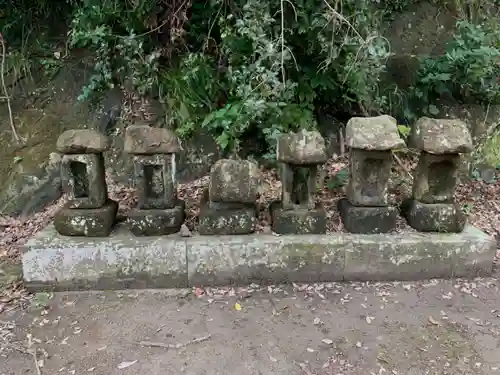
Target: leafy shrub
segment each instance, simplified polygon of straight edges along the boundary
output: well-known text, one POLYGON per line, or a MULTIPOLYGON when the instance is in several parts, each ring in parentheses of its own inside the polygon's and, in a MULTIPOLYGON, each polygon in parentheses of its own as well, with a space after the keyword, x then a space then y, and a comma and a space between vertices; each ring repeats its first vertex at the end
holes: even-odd
MULTIPOLYGON (((184 56, 178 64, 178 68, 165 73, 165 97, 180 135, 185 135, 200 125, 215 136, 222 149, 237 151, 242 140, 250 138, 264 146, 261 151, 270 155, 277 136, 284 131, 316 127, 315 109, 354 111, 366 114, 383 110, 384 100, 378 96, 378 84, 385 67, 385 61, 389 55, 387 42, 376 34, 378 18, 367 1, 344 0, 341 9, 328 4, 312 1, 278 2, 274 5, 257 0, 227 2, 216 0, 211 2, 212 11, 200 10, 206 15, 199 24, 190 26, 197 30, 199 37, 191 44, 201 46, 198 51, 184 56), (172 82, 181 79, 182 89, 172 82), (350 14, 349 21, 341 13, 350 14)), ((196 17, 194 8, 192 18, 196 17)))
MULTIPOLYGON (((259 147, 254 151, 268 156, 272 154, 276 138, 280 133, 303 128, 316 128, 318 115, 373 115, 392 112, 394 97, 381 93, 380 84, 386 69, 386 60, 391 56, 389 42, 379 34, 380 23, 418 0, 402 0, 387 2, 368 0, 282 0, 278 1, 246 0, 137 0, 133 1, 109 0, 74 0, 12 1, 0 0, 0 28, 11 47, 24 46, 25 35, 49 35, 28 31, 42 24, 48 32, 57 19, 69 27, 70 47, 89 49, 94 55, 94 72, 79 99, 88 100, 117 85, 144 95, 159 98, 166 106, 169 123, 181 137, 188 137, 194 130, 203 129, 213 135, 224 152, 238 152, 244 142, 251 142, 259 147)), ((427 111, 436 112, 438 99, 446 96, 463 101, 493 102, 499 99, 499 27, 460 22, 456 36, 443 57, 423 59, 416 83, 409 93, 397 94, 424 106, 427 111)), ((40 63, 48 73, 56 71, 61 62, 44 56, 40 63)), ((409 114, 408 107, 400 109, 409 114)))
POLYGON ((413 87, 413 95, 420 101, 428 105, 427 109, 432 114, 436 114, 437 109, 434 104, 441 98, 446 98, 461 102, 471 101, 486 103, 498 102, 500 98, 500 29, 496 26, 473 24, 467 21, 458 21, 457 26, 457 33, 447 47, 444 55, 437 58, 424 58, 418 74, 417 84, 413 87))

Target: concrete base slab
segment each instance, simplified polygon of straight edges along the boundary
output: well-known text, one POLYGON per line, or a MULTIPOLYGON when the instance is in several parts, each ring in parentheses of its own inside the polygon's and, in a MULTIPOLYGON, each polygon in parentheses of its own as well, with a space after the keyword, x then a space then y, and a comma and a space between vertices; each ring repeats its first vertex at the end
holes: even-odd
POLYGON ((491 273, 497 242, 472 226, 467 226, 463 232, 458 234, 416 233, 362 235, 341 233, 321 235, 292 235, 280 236, 257 234, 234 236, 196 236, 184 238, 177 234, 159 237, 135 237, 122 225, 118 225, 108 238, 65 237, 58 234, 52 225, 40 232, 25 245, 22 261, 24 281, 29 289, 36 290, 64 290, 185 287, 197 285, 212 285, 245 284, 252 282, 268 283, 337 281, 348 280, 415 280, 431 278, 466 277, 486 276, 491 273))

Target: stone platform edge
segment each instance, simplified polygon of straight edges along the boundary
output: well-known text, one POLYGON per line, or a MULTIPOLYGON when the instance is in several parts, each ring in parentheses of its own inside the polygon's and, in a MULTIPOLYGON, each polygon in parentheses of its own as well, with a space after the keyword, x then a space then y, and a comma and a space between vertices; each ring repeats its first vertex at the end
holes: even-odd
POLYGON ((433 234, 425 233, 383 234, 362 235, 342 233, 322 235, 286 235, 280 236, 261 234, 234 236, 196 236, 184 238, 177 234, 159 237, 134 237, 124 226, 118 226, 108 238, 65 237, 58 235, 53 226, 49 225, 26 243, 23 249, 22 262, 23 276, 26 286, 33 291, 47 290, 54 291, 159 288, 181 288, 196 286, 245 285, 253 282, 274 284, 292 282, 374 281, 406 281, 436 278, 443 278, 487 276, 491 273, 496 250, 496 241, 474 227, 468 225, 461 234, 433 234))

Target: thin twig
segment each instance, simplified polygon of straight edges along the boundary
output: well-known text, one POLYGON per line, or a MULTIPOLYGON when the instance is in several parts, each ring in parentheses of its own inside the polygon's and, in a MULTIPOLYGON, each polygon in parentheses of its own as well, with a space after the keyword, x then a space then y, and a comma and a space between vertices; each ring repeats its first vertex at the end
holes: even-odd
POLYGON ((347 24, 348 27, 352 29, 357 36, 363 41, 363 44, 365 42, 363 37, 361 35, 351 23, 340 13, 336 10, 329 4, 327 0, 324 0, 324 2, 336 18, 337 18, 346 24, 347 24))
POLYGON ((205 336, 198 338, 197 338, 185 343, 169 344, 158 342, 142 341, 139 343, 141 346, 154 347, 159 347, 169 349, 179 349, 185 347, 189 345, 203 342, 209 340, 211 337, 211 335, 207 335, 209 336, 205 336))
POLYGON ((342 159, 345 155, 345 146, 344 133, 341 125, 338 130, 339 141, 340 151, 340 156, 342 159))
POLYGON ((306 364, 302 363, 298 363, 298 365, 303 372, 307 375, 315 375, 308 367, 306 364))
POLYGON ((394 159, 395 159, 398 164, 399 164, 412 180, 413 180, 413 176, 412 174, 404 164, 400 158, 393 152, 394 159))
POLYGON ((30 352, 25 348, 24 347, 15 345, 15 344, 6 343, 2 345, 6 346, 5 347, 18 351, 18 352, 31 355, 31 352, 30 352))
POLYGON ((19 143, 21 139, 20 138, 17 132, 14 124, 11 104, 5 81, 5 65, 6 51, 5 42, 2 34, 0 32, 0 42, 2 49, 2 55, 0 69, 0 76, 2 87, 7 104, 9 114, 10 126, 13 133, 15 139, 19 143))
POLYGON ((280 1, 281 21, 281 70, 283 82, 283 85, 285 85, 286 81, 285 71, 284 64, 285 43, 284 40, 284 0, 280 1))
POLYGON ((36 350, 30 351, 33 358, 35 365, 37 373, 37 375, 42 375, 40 367, 38 363, 36 352, 36 350))

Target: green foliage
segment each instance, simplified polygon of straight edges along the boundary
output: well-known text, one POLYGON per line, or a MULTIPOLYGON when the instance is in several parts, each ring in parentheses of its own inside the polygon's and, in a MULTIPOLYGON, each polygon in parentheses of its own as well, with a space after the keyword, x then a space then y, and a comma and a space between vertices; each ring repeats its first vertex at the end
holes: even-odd
POLYGON ((348 169, 342 169, 332 176, 330 178, 327 183, 327 185, 328 189, 333 190, 337 190, 343 187, 347 182, 349 174, 348 169))
POLYGON ((419 102, 423 103, 428 107, 423 109, 435 116, 438 111, 434 103, 443 98, 461 102, 473 101, 487 103, 498 102, 500 98, 500 28, 494 24, 490 26, 475 24, 465 21, 458 21, 457 26, 457 32, 454 38, 449 44, 444 55, 436 58, 427 57, 423 59, 416 84, 413 88, 413 94, 419 102))
MULTIPOLYGON (((292 130, 315 128, 317 115, 373 115, 393 112, 394 107, 409 117, 415 104, 431 114, 437 115, 439 99, 446 97, 461 101, 493 102, 499 100, 499 68, 500 32, 496 25, 473 23, 475 16, 459 23, 456 36, 442 57, 423 59, 416 84, 407 92, 393 91, 384 95, 381 84, 391 52, 389 42, 380 35, 381 23, 413 4, 416 0, 379 1, 365 0, 320 1, 314 0, 282 0, 273 2, 258 0, 217 0, 195 1, 173 0, 42 0, 0 0, 0 29, 11 48, 7 65, 20 77, 34 66, 27 47, 33 35, 37 43, 37 64, 49 76, 55 75, 64 61, 40 40, 61 28, 51 27, 56 23, 68 28, 69 47, 90 50, 94 57, 94 73, 78 99, 87 101, 117 85, 145 96, 156 97, 166 106, 169 123, 181 137, 189 137, 193 131, 202 129, 212 135, 225 153, 238 152, 245 141, 258 145, 257 153, 272 156, 278 134, 292 130), (404 101, 410 101, 410 108, 403 105, 404 101)), ((459 10, 465 14, 480 13, 477 6, 463 4, 459 10)), ((401 136, 406 137, 409 129, 400 125, 401 136)))
POLYGON ((118 0, 85 0, 76 8, 71 26, 70 39, 71 47, 84 48, 96 52, 95 73, 79 99, 83 100, 87 99, 94 93, 99 93, 113 87, 117 84, 125 82, 141 94, 146 94, 156 82, 156 76, 158 71, 160 52, 154 45, 145 25, 145 20, 150 16, 154 9, 156 1, 152 0, 141 1, 137 4, 118 0))
POLYGON ((223 150, 237 151, 242 140, 250 138, 265 146, 262 150, 267 156, 271 155, 276 138, 281 132, 316 127, 314 112, 317 108, 351 110, 367 113, 383 111, 385 103, 377 94, 380 77, 385 69, 385 61, 389 55, 387 41, 376 34, 376 14, 372 13, 368 2, 349 0, 343 2, 342 9, 313 1, 277 2, 273 5, 259 0, 237 1, 231 3, 215 0, 210 3, 213 8, 209 14, 209 22, 189 26, 196 29, 200 37, 192 44, 202 46, 198 52, 184 56, 175 70, 166 73, 164 86, 169 108, 173 110, 173 120, 180 135, 187 135, 199 125, 213 134, 223 150), (181 79, 181 88, 172 82, 181 79), (340 12, 351 15, 348 21, 340 12))
POLYGON ((40 292, 35 294, 32 301, 32 306, 36 309, 43 309, 47 308, 50 304, 50 302, 53 298, 53 293, 40 292))
POLYGON ((397 126, 400 137, 405 140, 405 141, 409 139, 411 131, 411 127, 406 125, 399 125, 397 126))

